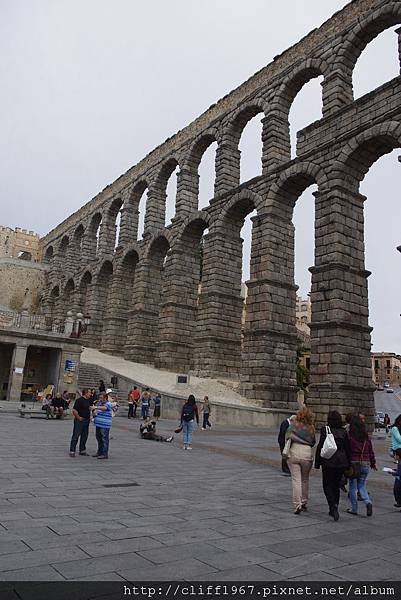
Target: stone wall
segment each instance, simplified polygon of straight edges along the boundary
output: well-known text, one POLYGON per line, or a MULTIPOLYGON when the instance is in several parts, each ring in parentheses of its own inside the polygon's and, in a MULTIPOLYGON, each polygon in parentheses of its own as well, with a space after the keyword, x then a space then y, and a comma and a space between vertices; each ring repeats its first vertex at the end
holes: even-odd
POLYGON ((0 306, 18 311, 25 309, 30 312, 34 312, 38 309, 40 302, 40 297, 45 293, 46 287, 46 277, 48 270, 48 266, 18 259, 0 258, 0 306))
POLYGON ((315 263, 312 268, 311 374, 309 402, 321 421, 330 408, 360 410, 373 417, 373 397, 370 364, 370 329, 368 319, 367 273, 364 263, 363 198, 358 185, 377 158, 401 145, 401 81, 398 77, 358 100, 353 101, 352 74, 356 61, 367 44, 383 30, 401 22, 401 1, 355 0, 299 42, 139 162, 41 240, 43 255, 51 267, 44 305, 53 316, 63 315, 68 306, 89 314, 92 320, 84 343, 143 362, 178 371, 192 370, 201 375, 240 378, 243 395, 277 411, 296 408, 296 287, 294 283, 294 228, 291 220, 296 201, 306 188, 316 183, 315 228, 315 263), (322 75, 322 119, 298 133, 297 156, 291 160, 288 116, 293 101, 305 82, 322 75), (257 114, 262 114, 262 175, 240 185, 240 153, 238 146, 244 126, 257 114), (240 233, 245 217, 254 210, 251 265, 244 330, 241 337, 241 269, 242 243, 240 233), (205 209, 198 209, 199 166, 203 154, 212 142, 217 142, 214 197, 205 209), (166 182, 179 165, 175 215, 170 227, 165 227, 166 182), (144 236, 138 240, 138 215, 141 198, 147 189, 144 236), (119 213, 121 220, 118 241, 116 224, 119 213))
POLYGON ((9 227, 0 226, 0 257, 8 257, 17 258, 22 253, 26 261, 27 260, 38 261, 40 258, 40 242, 39 235, 32 231, 19 228, 13 229, 9 227))

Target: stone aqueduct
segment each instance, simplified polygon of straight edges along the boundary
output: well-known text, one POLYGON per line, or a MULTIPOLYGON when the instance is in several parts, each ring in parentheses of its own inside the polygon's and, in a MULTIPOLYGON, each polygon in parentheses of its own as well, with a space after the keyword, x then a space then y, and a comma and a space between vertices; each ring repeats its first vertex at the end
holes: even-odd
MULTIPOLYGON (((315 263, 312 268, 311 381, 309 402, 319 419, 332 407, 357 407, 371 416, 373 409, 368 312, 367 273, 364 262, 364 199, 358 186, 373 163, 382 155, 401 145, 401 77, 397 77, 354 102, 352 80, 353 68, 364 47, 383 30, 401 22, 401 1, 355 0, 212 107, 184 129, 175 134, 42 239, 43 253, 51 265, 44 306, 56 316, 71 308, 89 313, 92 321, 84 343, 138 361, 178 371, 191 369, 201 375, 239 377, 243 395, 268 408, 291 408, 296 392, 296 353, 293 208, 300 194, 312 184, 317 184, 315 208, 315 263), (292 102, 305 82, 322 75, 322 118, 298 133, 296 158, 291 160, 288 116, 292 102), (262 175, 240 185, 239 139, 249 119, 262 112, 262 175), (255 210, 245 326, 241 343, 242 299, 240 295, 242 248, 240 232, 245 216, 255 210), (204 151, 217 141, 214 196, 206 208, 198 210, 199 166, 204 151), (178 164, 176 210, 171 226, 165 227, 166 184, 178 164), (147 188, 148 192, 143 239, 137 241, 139 200, 147 188), (199 243, 204 231, 202 286, 199 292, 199 243), (121 210, 121 223, 116 250, 116 216, 121 210)), ((399 56, 401 60, 401 36, 399 32, 399 56)))

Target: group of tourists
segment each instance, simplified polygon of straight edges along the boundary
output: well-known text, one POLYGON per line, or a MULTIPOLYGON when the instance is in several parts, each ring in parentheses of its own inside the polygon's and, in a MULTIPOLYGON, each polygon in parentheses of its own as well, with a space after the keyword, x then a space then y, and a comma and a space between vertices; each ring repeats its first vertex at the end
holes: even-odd
MULTIPOLYGON (((118 403, 111 388, 106 389, 104 381, 100 380, 98 393, 95 388, 86 388, 82 390, 82 394, 75 400, 72 410, 74 422, 70 446, 70 457, 76 457, 76 449, 79 441, 79 455, 88 456, 86 445, 89 433, 89 427, 92 419, 95 427, 98 446, 97 452, 93 456, 99 459, 108 459, 110 433, 113 417, 116 413, 118 408, 118 403)), ((167 442, 171 443, 174 439, 173 435, 165 437, 156 432, 156 426, 161 414, 161 397, 159 393, 152 394, 148 387, 141 392, 135 385, 128 394, 128 419, 136 418, 138 409, 140 409, 142 420, 139 432, 142 439, 167 442), (153 407, 153 417, 149 414, 153 407)), ((180 414, 180 426, 174 431, 178 433, 183 432, 183 449, 192 450, 192 438, 195 427, 195 421, 199 426, 199 413, 195 398, 191 393, 182 407, 180 414)), ((202 431, 212 427, 210 422, 211 406, 208 396, 205 396, 201 410, 203 416, 202 431)))
MULTIPOLYGON (((329 510, 329 515, 337 522, 339 517, 340 490, 347 492, 350 504, 347 513, 354 516, 358 515, 358 500, 363 502, 366 508, 366 517, 372 517, 373 507, 366 485, 370 470, 377 470, 375 454, 368 432, 363 414, 347 414, 344 425, 339 411, 329 411, 326 424, 321 428, 319 441, 315 453, 316 435, 312 412, 307 408, 302 408, 299 412, 281 423, 278 439, 282 457, 282 472, 291 476, 294 513, 298 515, 307 510, 309 495, 309 477, 313 462, 316 469, 322 469, 322 483, 329 510), (348 493, 346 488, 348 482, 348 493)), ((385 469, 395 476, 394 491, 395 507, 401 508, 401 415, 399 415, 391 428, 391 441, 390 454, 397 464, 397 469, 385 469)))
POLYGON ((43 398, 42 403, 42 410, 45 411, 48 418, 58 418, 62 419, 69 407, 71 401, 69 393, 65 390, 62 394, 58 393, 54 394, 56 395, 48 394, 43 398))
POLYGON ((133 419, 137 418, 138 407, 140 408, 141 416, 143 420, 150 418, 150 412, 153 406, 153 419, 159 420, 161 413, 161 394, 159 393, 152 394, 149 388, 147 388, 141 393, 135 385, 128 393, 128 419, 133 419))

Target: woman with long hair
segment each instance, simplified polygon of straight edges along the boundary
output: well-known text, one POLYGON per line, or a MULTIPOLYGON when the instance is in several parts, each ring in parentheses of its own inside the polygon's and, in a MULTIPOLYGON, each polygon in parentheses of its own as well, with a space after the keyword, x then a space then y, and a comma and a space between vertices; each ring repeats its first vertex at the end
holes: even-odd
POLYGON ((350 448, 349 439, 346 431, 343 426, 342 417, 338 411, 329 411, 327 419, 327 426, 322 427, 320 433, 320 438, 315 457, 315 468, 322 468, 322 476, 323 490, 326 497, 329 508, 329 515, 337 522, 339 518, 338 508, 340 497, 340 489, 344 472, 350 466, 350 448), (325 440, 328 433, 333 434, 337 449, 334 454, 329 458, 325 458, 321 457, 321 451, 325 440))
POLYGON ((315 430, 313 422, 313 415, 308 408, 302 408, 296 415, 287 429, 286 439, 290 441, 290 447, 288 453, 288 465, 291 473, 293 496, 294 513, 298 515, 303 511, 307 511, 307 506, 309 494, 309 476, 313 460, 313 453, 312 449, 315 444, 315 430))
POLYGON ((183 405, 181 413, 181 424, 183 431, 183 450, 192 450, 192 437, 195 424, 195 418, 198 425, 199 425, 199 416, 195 398, 192 394, 190 394, 185 404, 183 405))
POLYGON ((351 465, 354 476, 350 478, 349 489, 351 508, 346 511, 354 515, 358 515, 358 507, 357 492, 359 492, 362 500, 366 506, 366 513, 369 518, 373 512, 372 503, 366 488, 366 482, 370 469, 377 470, 375 457, 371 441, 368 434, 365 424, 362 420, 359 415, 355 415, 351 421, 348 436, 349 436, 351 465))

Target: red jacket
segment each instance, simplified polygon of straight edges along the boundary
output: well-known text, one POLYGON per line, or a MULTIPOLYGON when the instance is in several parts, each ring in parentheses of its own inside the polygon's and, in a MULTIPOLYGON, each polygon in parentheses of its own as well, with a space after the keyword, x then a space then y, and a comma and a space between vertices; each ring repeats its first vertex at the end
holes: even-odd
POLYGON ((351 462, 365 462, 370 464, 371 468, 376 468, 376 461, 371 441, 369 438, 365 441, 360 441, 349 435, 350 445, 351 458, 351 462))

